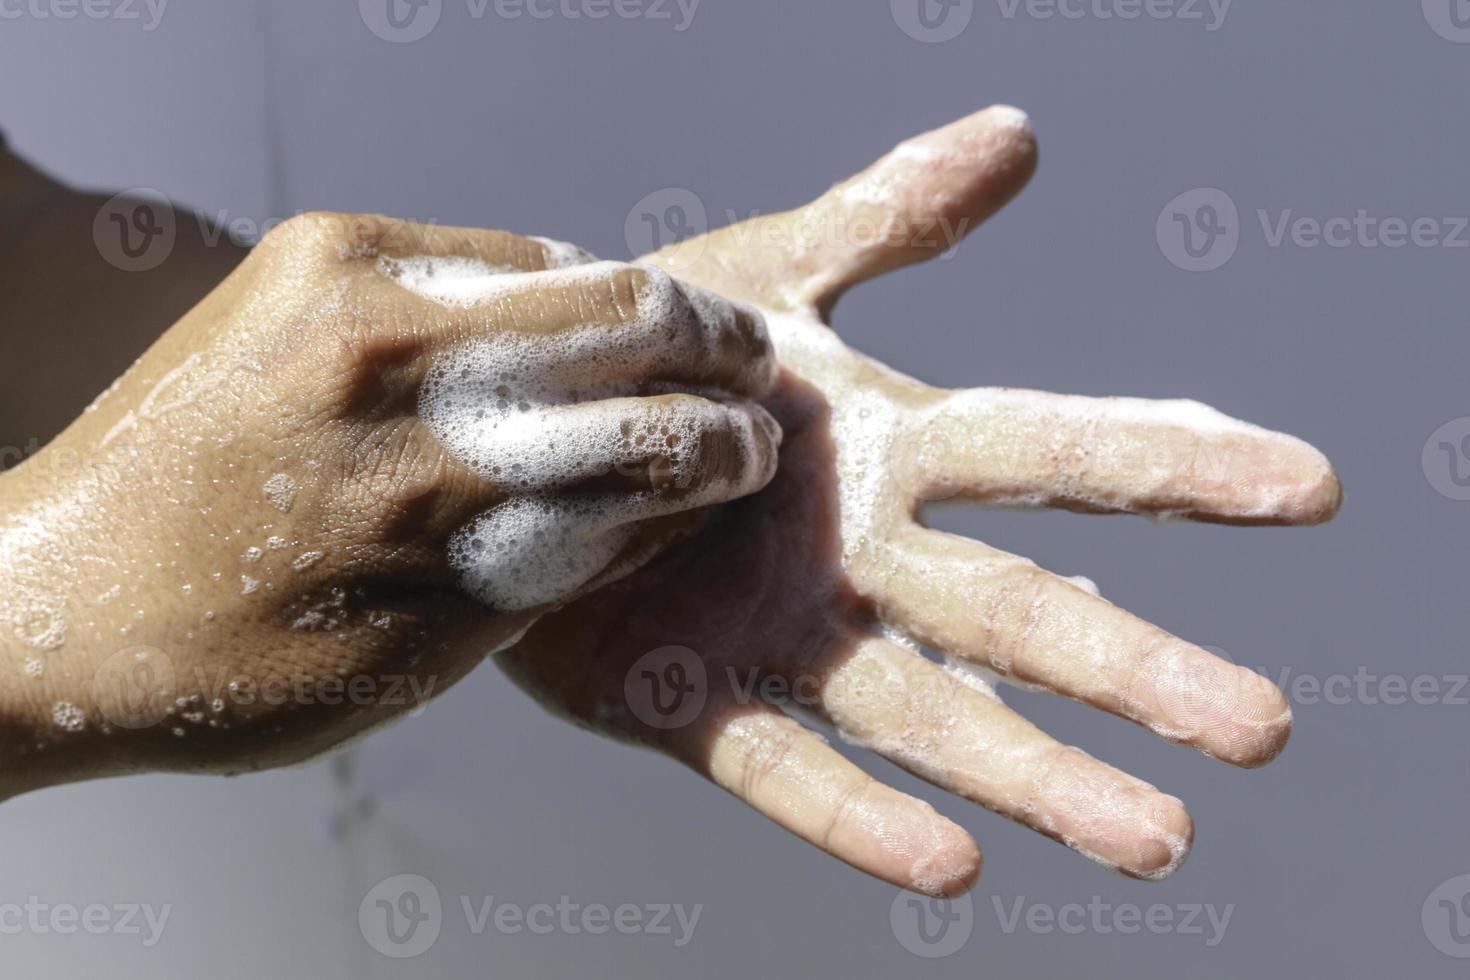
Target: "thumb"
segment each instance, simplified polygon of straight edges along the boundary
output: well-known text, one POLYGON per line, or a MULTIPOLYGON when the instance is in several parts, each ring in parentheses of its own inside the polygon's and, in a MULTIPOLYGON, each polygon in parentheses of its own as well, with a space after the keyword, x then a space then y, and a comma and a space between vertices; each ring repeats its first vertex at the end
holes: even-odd
POLYGON ((699 271, 719 281, 718 285, 751 295, 743 297, 785 308, 816 307, 824 316, 847 289, 883 273, 942 254, 998 210, 1025 186, 1037 166, 1036 142, 1025 113, 1008 106, 993 106, 936 130, 906 140, 863 172, 840 184, 804 208, 757 218, 716 231, 706 239, 699 271))
POLYGON ((809 277, 788 290, 826 313, 849 288, 886 272, 932 258, 950 249, 1019 193, 1037 168, 1037 145, 1026 114, 1009 106, 994 106, 941 128, 906 140, 862 173, 840 184, 806 208, 788 214, 788 219, 815 228, 819 235, 812 249, 809 277))

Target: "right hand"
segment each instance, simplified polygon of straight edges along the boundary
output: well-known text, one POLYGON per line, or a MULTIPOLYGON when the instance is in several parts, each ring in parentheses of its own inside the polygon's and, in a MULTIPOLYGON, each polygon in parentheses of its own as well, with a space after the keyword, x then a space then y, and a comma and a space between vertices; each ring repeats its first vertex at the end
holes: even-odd
POLYGON ((838 296, 859 282, 942 252, 946 230, 970 231, 1018 192, 1036 167, 1036 140, 1018 111, 998 107, 921 136, 803 209, 758 217, 647 257, 682 277, 764 309, 784 371, 767 403, 783 426, 780 472, 765 491, 723 509, 695 539, 629 577, 539 622, 520 643, 497 658, 515 679, 553 710, 605 735, 641 742, 684 762, 799 836, 876 877, 922 892, 951 895, 973 884, 981 854, 967 832, 923 802, 872 777, 780 707, 795 705, 897 765, 1135 877, 1160 878, 1178 868, 1192 841, 1193 825, 1180 800, 1048 735, 1009 707, 981 679, 992 675, 1093 705, 1235 765, 1261 766, 1282 750, 1290 730, 1290 705, 1270 681, 1168 634, 1024 558, 921 526, 922 504, 952 498, 1002 505, 1145 514, 1238 524, 1314 525, 1334 516, 1341 500, 1338 480, 1324 456, 1301 441, 1232 420, 1196 404, 1073 397, 1003 389, 940 390, 898 373, 848 347, 825 323, 838 296), (946 655, 948 670, 919 654, 920 643, 946 655))
POLYGON ((320 695, 320 684, 373 680, 359 689, 383 691, 392 678, 428 695, 442 691, 548 611, 634 568, 695 523, 697 509, 759 490, 773 475, 780 430, 754 399, 768 394, 776 369, 761 315, 688 286, 651 267, 588 262, 577 250, 499 232, 428 227, 378 217, 308 214, 275 229, 227 280, 175 325, 52 445, 0 479, 0 582, 6 593, 0 657, 10 661, 0 744, 11 791, 120 771, 155 770, 239 771, 298 761, 415 705, 320 695), (259 692, 273 683, 280 703, 266 703, 259 692))

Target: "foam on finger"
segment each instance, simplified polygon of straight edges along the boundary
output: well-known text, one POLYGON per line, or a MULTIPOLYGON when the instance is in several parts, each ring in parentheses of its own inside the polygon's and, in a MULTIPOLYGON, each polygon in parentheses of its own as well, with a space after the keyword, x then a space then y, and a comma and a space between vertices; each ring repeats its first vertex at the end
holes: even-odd
MULTIPOLYGON (((509 497, 453 537, 450 558, 468 592, 500 610, 523 610, 566 600, 607 568, 636 539, 641 521, 755 492, 773 475, 780 430, 762 408, 707 391, 692 394, 668 380, 690 366, 714 362, 738 322, 761 324, 758 315, 740 313, 724 299, 680 286, 665 274, 649 271, 623 324, 615 328, 592 322, 554 331, 503 329, 445 352, 431 365, 420 390, 418 414, 450 452, 509 497), (605 475, 641 476, 648 489, 568 496, 567 489, 605 475)), ((597 287, 626 266, 596 262, 575 248, 543 242, 556 269, 540 273, 505 272, 472 259, 430 257, 384 258, 378 270, 408 290, 447 307, 470 310, 517 290, 597 287)))

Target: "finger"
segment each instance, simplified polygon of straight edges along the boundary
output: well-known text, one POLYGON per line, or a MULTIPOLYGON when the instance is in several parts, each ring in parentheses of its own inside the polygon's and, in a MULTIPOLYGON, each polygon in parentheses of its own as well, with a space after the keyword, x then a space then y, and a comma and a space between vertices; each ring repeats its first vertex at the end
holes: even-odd
MULTIPOLYGON (((499 611, 520 611, 561 603, 585 590, 610 568, 626 570, 638 556, 646 556, 648 536, 666 537, 667 523, 645 528, 648 522, 739 498, 761 489, 774 474, 780 433, 765 411, 752 404, 718 405, 710 402, 701 426, 688 426, 689 442, 661 448, 677 461, 677 478, 666 487, 650 480, 651 489, 576 494, 541 492, 564 476, 567 463, 554 453, 543 463, 506 456, 498 466, 519 475, 518 493, 488 509, 455 535, 449 543, 450 564, 460 573, 464 587, 483 603, 499 611)), ((443 437, 451 452, 458 452, 452 433, 443 437)), ((682 396, 668 401, 683 404, 700 400, 682 396)))
POLYGON ((762 407, 746 402, 723 404, 693 395, 675 394, 643 398, 618 398, 526 409, 507 404, 498 410, 491 402, 471 413, 463 402, 441 398, 431 389, 420 414, 452 453, 472 467, 486 485, 485 493, 504 494, 560 491, 582 492, 648 490, 676 499, 726 500, 763 486, 773 472, 780 441, 780 429, 762 407))
POLYGON ((1037 568, 1030 562, 962 537, 916 528, 896 542, 889 555, 891 571, 876 599, 886 618, 926 645, 994 670, 1015 683, 1043 688, 1140 723, 1163 737, 1239 766, 1262 766, 1280 754, 1291 732, 1291 709, 1281 692, 1263 676, 1229 663, 1127 613, 1077 585, 1037 568))
POLYGON ((1065 396, 1010 389, 980 389, 955 393, 939 402, 919 424, 911 462, 921 476, 920 499, 963 496, 1003 505, 1054 506, 1089 512, 1125 512, 1236 524, 1316 524, 1334 517, 1341 503, 1341 486, 1330 464, 1320 452, 1299 439, 1235 420, 1197 402, 1065 396))
POLYGON ((390 262, 381 268, 394 284, 451 310, 447 317, 395 317, 406 324, 388 342, 414 343, 431 351, 456 350, 457 369, 492 391, 505 386, 505 375, 542 385, 544 397, 572 397, 576 392, 613 383, 644 385, 660 383, 716 389, 742 397, 763 397, 774 382, 777 368, 762 316, 755 310, 677 282, 657 269, 610 262, 585 264, 550 273, 493 275, 474 278, 440 274, 439 259, 409 258, 390 262))
POLYGON ((847 289, 879 274, 942 254, 1019 193, 1034 172, 1037 159, 1036 141, 1023 111, 998 105, 904 142, 863 173, 839 185, 814 202, 794 211, 759 217, 659 251, 646 259, 718 289, 721 293, 780 309, 816 307, 824 316, 847 289))
POLYGON ((1180 801, 1077 750, 1059 743, 1002 704, 992 693, 887 640, 864 636, 853 638, 853 653, 824 681, 820 708, 847 740, 871 749, 921 777, 1054 838, 1089 857, 1135 878, 1163 878, 1179 868, 1192 844, 1193 824, 1180 801))
POLYGON ((350 261, 370 266, 383 259, 440 258, 439 271, 443 277, 474 278, 497 274, 551 270, 593 261, 591 256, 575 246, 542 238, 526 237, 503 231, 412 222, 381 215, 317 211, 298 215, 272 231, 262 243, 265 252, 285 247, 314 254, 325 260, 350 261))
POLYGON ((941 128, 905 141, 863 173, 836 187, 795 219, 820 229, 839 229, 839 234, 824 234, 815 259, 816 273, 805 285, 805 298, 825 311, 851 286, 897 268, 937 256, 951 247, 1020 192, 1034 172, 1037 160, 1036 142, 1025 113, 1008 106, 995 106, 941 128), (856 232, 869 224, 884 229, 884 234, 870 238, 856 232))
POLYGON ((825 314, 851 286, 889 271, 942 254, 1019 193, 1034 172, 1037 159, 1036 142, 1025 113, 1008 106, 994 106, 939 129, 906 140, 864 172, 837 186, 809 206, 724 231, 737 236, 746 280, 773 280, 773 290, 794 306, 813 305, 825 314))
POLYGON ((718 714, 706 709, 705 720, 680 732, 668 743, 672 751, 725 789, 794 834, 860 870, 898 886, 933 896, 955 896, 970 889, 979 875, 981 856, 977 846, 965 831, 924 802, 876 781, 833 749, 823 738, 776 710, 760 704, 718 714))

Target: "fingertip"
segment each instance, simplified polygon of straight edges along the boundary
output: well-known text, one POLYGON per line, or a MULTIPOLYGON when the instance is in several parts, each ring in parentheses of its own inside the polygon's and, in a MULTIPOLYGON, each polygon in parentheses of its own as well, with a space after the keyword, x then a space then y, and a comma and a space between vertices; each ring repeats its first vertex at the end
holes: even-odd
POLYGON ((1205 518, 1250 525, 1307 526, 1319 525, 1334 519, 1341 507, 1344 495, 1341 481, 1327 457, 1311 445, 1294 437, 1276 433, 1267 433, 1242 450, 1237 464, 1228 466, 1218 476, 1224 480, 1232 472, 1253 477, 1235 499, 1233 506, 1222 506, 1219 512, 1205 518))
POLYGON ((998 104, 911 141, 940 153, 947 170, 947 181, 968 193, 961 196, 961 213, 974 218, 978 224, 1022 190, 1035 171, 1039 161, 1038 142, 1029 117, 1023 110, 1010 105, 998 104))
POLYGON ((1147 831, 1138 843, 1136 859, 1129 865, 1119 867, 1121 871, 1131 877, 1153 881, 1162 880, 1174 874, 1187 859, 1194 841, 1194 824, 1191 816, 1181 801, 1174 797, 1160 794, 1154 805, 1154 811, 1147 821, 1147 831))
POLYGON ((1242 768, 1257 768, 1270 762, 1283 751, 1291 730, 1291 706, 1282 692, 1268 677, 1181 640, 1166 645, 1149 663, 1149 671, 1132 688, 1149 699, 1139 701, 1134 717, 1166 740, 1195 748, 1209 756, 1242 768))
POLYGON ((1033 133, 1029 115, 1023 110, 1015 106, 1002 103, 997 103, 981 111, 977 116, 984 118, 988 125, 1004 128, 1027 134, 1033 133))
POLYGON ((816 254, 804 260, 817 271, 805 276, 798 291, 802 299, 826 313, 848 288, 883 273, 946 253, 1020 192, 1034 172, 1037 164, 1036 140, 1026 113, 1011 106, 998 104, 939 128, 904 140, 865 171, 834 188, 816 207, 799 212, 798 225, 814 221, 821 225, 836 223, 836 234, 824 227, 816 254))
POLYGON ((1293 511, 1288 516, 1296 523, 1304 525, 1315 525, 1325 523, 1336 517, 1341 508, 1343 500, 1343 488, 1339 477, 1325 456, 1313 450, 1315 458, 1304 473, 1293 511))
POLYGON ((1246 720, 1239 727, 1239 735, 1224 752, 1216 755, 1223 760, 1243 769, 1259 769, 1276 760, 1285 749, 1292 733, 1294 721, 1290 702, 1274 684, 1261 678, 1270 692, 1263 697, 1259 721, 1246 720))
POLYGON ((1235 710, 1212 725, 1200 728, 1193 739, 1185 739, 1208 756, 1243 769, 1261 768, 1272 762, 1283 752, 1290 737, 1293 722, 1290 704, 1274 683, 1254 672, 1241 668, 1235 668, 1255 690, 1242 698, 1235 710))
POLYGON ((751 486, 752 492, 762 489, 774 478, 778 467, 780 449, 785 435, 778 422, 764 407, 754 402, 745 402, 740 406, 750 420, 750 454, 751 486))
POLYGON ((936 811, 929 803, 874 781, 867 781, 860 793, 850 796, 843 807, 835 813, 822 842, 823 848, 863 871, 906 890, 933 897, 954 897, 969 891, 978 879, 983 859, 978 845, 962 827, 936 811))
POLYGON ((918 893, 937 898, 956 898, 971 891, 980 878, 983 861, 983 855, 978 845, 969 834, 953 822, 936 814, 936 825, 941 831, 932 845, 928 856, 914 865, 910 870, 905 887, 918 893))

